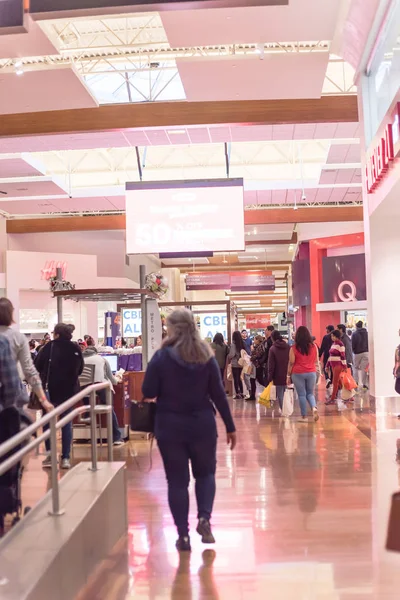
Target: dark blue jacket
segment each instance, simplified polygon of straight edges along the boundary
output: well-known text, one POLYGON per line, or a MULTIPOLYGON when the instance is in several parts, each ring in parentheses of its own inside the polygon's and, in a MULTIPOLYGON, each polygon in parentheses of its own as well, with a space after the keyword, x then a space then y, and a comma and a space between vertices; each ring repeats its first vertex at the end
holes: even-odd
POLYGON ((157 439, 172 441, 186 441, 199 440, 217 435, 215 416, 215 407, 221 415, 228 433, 234 432, 235 428, 230 409, 222 383, 219 366, 213 356, 206 364, 188 363, 182 360, 176 350, 167 347, 156 352, 147 368, 142 388, 143 396, 147 398, 157 398, 157 404, 155 434, 157 439))

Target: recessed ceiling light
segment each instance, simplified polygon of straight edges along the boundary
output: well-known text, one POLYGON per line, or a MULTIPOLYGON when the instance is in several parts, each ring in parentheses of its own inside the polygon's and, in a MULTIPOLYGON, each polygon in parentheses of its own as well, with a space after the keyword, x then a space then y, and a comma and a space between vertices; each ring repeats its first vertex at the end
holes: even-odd
POLYGON ((255 236, 257 234, 257 230, 258 229, 254 228, 253 233, 255 236))
POLYGON ((180 130, 171 130, 167 131, 167 134, 170 135, 179 135, 186 134, 186 130, 182 129, 180 130))

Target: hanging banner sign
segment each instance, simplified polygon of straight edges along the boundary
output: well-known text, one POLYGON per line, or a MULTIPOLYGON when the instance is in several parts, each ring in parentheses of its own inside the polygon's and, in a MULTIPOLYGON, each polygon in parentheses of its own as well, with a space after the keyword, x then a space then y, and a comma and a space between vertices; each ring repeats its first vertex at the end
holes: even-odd
POLYGON ((251 272, 200 272, 188 273, 186 277, 186 287, 187 291, 202 290, 216 290, 239 291, 275 290, 275 278, 270 271, 253 271, 251 272))
POLYGON ((162 341, 162 326, 160 313, 158 304, 155 299, 146 299, 146 307, 147 329, 148 333, 147 340, 147 361, 150 361, 156 351, 160 348, 162 341))
POLYGON ((186 290, 230 290, 230 273, 206 272, 197 273, 193 272, 186 276, 186 290))
POLYGON ((230 287, 231 291, 242 291, 265 290, 275 290, 275 277, 269 271, 261 271, 259 272, 235 272, 230 274, 231 282, 230 287))
POLYGON ((260 314, 253 315, 246 315, 246 329, 264 329, 270 325, 271 325, 271 319, 270 315, 260 314))

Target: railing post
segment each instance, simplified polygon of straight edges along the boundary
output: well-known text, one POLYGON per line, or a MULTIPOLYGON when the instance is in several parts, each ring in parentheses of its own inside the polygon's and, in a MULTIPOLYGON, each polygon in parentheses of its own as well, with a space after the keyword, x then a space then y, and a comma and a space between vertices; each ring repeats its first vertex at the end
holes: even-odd
POLYGON ((106 405, 111 408, 106 414, 107 430, 107 459, 110 463, 113 459, 113 435, 112 416, 112 395, 111 386, 106 389, 106 405))
MULTIPOLYGON (((96 402, 96 393, 94 390, 90 395, 90 418, 91 440, 91 453, 92 465, 90 470, 94 471, 98 471, 97 464, 97 444, 96 421, 96 414, 95 410, 96 402)), ((100 434, 101 436, 101 429, 100 434)))
POLYGON ((57 421, 57 417, 53 417, 50 421, 50 445, 51 467, 52 500, 52 510, 48 513, 53 516, 59 516, 64 514, 66 512, 62 509, 60 509, 59 488, 58 475, 57 448, 57 430, 56 425, 57 421))

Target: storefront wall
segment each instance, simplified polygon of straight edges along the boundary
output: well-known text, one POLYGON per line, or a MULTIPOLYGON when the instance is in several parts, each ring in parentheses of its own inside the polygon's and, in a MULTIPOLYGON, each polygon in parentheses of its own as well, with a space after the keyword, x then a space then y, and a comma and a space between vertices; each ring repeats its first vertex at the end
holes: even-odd
MULTIPOLYGON (((399 346, 400 310, 400 272, 399 268, 400 254, 400 164, 398 156, 391 162, 388 170, 382 172, 374 189, 368 193, 368 188, 374 179, 370 174, 367 179, 367 167, 371 171, 371 159, 375 149, 382 146, 381 141, 385 136, 388 125, 392 127, 395 150, 397 154, 400 134, 398 112, 400 77, 399 53, 396 49, 398 35, 400 34, 400 1, 391 2, 391 8, 380 28, 380 34, 373 47, 373 53, 369 59, 368 76, 363 74, 358 82, 359 96, 359 111, 364 133, 363 148, 363 187, 365 243, 367 282, 368 323, 370 352, 370 389, 373 396, 380 397, 395 396, 393 373, 395 347, 399 346)), ((378 164, 380 159, 376 155, 374 159, 378 164)))
MULTIPOLYGON (((97 256, 59 253, 6 251, 5 256, 5 263, 6 267, 5 280, 6 294, 15 307, 15 317, 16 325, 19 326, 20 310, 33 310, 42 308, 44 312, 51 315, 56 304, 49 289, 49 283, 44 272, 49 263, 66 263, 66 272, 65 279, 76 285, 76 289, 119 288, 132 288, 136 287, 130 279, 118 277, 98 277, 97 272, 97 256)), ((97 303, 93 302, 80 303, 70 302, 65 302, 65 314, 69 314, 69 320, 73 320, 76 327, 75 338, 80 337, 89 332, 96 337, 98 329, 97 303)))

